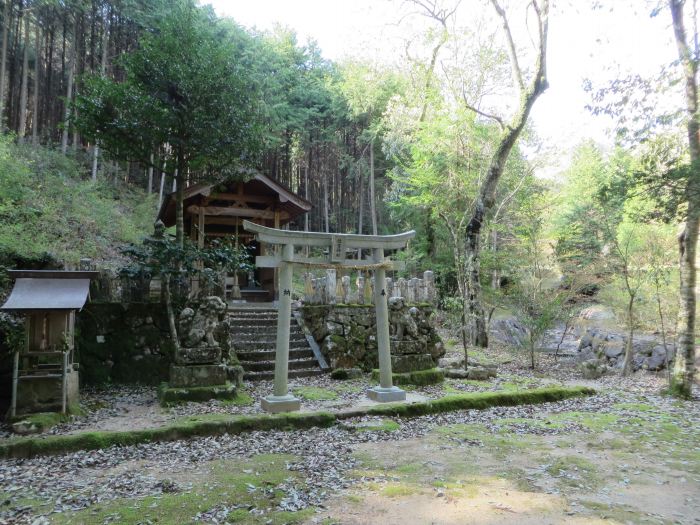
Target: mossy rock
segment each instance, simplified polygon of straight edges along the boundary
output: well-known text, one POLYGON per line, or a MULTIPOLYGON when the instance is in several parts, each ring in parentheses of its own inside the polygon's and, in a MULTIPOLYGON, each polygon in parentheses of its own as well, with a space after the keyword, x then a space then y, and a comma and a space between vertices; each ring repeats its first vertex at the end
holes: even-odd
POLYGON ((347 369, 343 368, 339 368, 331 371, 330 377, 335 380, 345 380, 358 379, 362 377, 362 371, 358 368, 351 368, 347 369))
MULTIPOLYGON (((444 373, 438 369, 434 368, 432 369, 403 373, 396 373, 392 374, 392 378, 393 384, 398 386, 405 385, 413 385, 420 386, 440 383, 444 381, 444 373)), ((372 380, 379 382, 380 372, 376 369, 372 371, 372 380)))
POLYGON ((215 399, 220 400, 234 400, 237 395, 236 387, 230 383, 222 385, 195 387, 176 387, 169 387, 167 383, 161 383, 158 393, 158 397, 161 405, 166 406, 187 402, 202 402, 215 399))
POLYGON ((42 433, 59 424, 70 420, 70 416, 75 415, 84 415, 85 413, 79 405, 76 404, 67 406, 67 413, 63 414, 59 412, 43 412, 27 414, 14 417, 9 420, 15 433, 23 435, 42 433))

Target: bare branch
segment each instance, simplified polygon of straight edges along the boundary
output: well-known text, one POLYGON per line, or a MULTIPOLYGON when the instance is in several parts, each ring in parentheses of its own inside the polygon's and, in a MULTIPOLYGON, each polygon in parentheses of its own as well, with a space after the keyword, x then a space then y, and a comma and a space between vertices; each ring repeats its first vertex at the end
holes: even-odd
POLYGON ((491 0, 492 5, 501 19, 506 36, 507 41, 507 45, 512 67, 514 77, 522 93, 525 89, 525 86, 521 69, 519 63, 516 49, 509 23, 508 22, 505 10, 500 5, 497 0, 491 0))
POLYGON ((463 90, 462 95, 463 103, 466 109, 468 109, 479 115, 492 120, 496 121, 502 129, 506 126, 503 121, 499 116, 485 112, 475 107, 468 103, 466 95, 463 90))

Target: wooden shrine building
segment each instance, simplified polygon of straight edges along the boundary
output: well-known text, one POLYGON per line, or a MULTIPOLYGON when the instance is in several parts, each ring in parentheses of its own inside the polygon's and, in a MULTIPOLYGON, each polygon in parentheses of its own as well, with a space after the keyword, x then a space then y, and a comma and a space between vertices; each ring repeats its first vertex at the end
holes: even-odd
MULTIPOLYGON (((212 184, 195 184, 184 189, 184 227, 191 240, 202 247, 212 238, 228 237, 238 244, 248 246, 253 257, 269 255, 269 248, 257 242, 253 234, 244 230, 241 223, 245 220, 267 227, 281 228, 309 211, 312 207, 310 203, 270 177, 258 173, 245 182, 231 180, 212 184)), ((243 300, 254 302, 272 301, 277 298, 276 271, 271 268, 256 268, 252 273, 232 276, 243 300)), ((175 226, 176 205, 175 192, 165 196, 157 217, 168 227, 175 226)))

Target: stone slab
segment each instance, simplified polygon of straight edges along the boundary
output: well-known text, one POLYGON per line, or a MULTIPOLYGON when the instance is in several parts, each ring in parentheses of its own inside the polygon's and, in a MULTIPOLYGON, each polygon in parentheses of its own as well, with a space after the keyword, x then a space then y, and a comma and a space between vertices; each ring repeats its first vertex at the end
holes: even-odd
POLYGON ((170 370, 170 378, 169 385, 176 388, 187 387, 194 387, 213 386, 226 384, 227 380, 227 376, 226 367, 222 365, 171 365, 170 370))
POLYGON ((271 413, 277 413, 299 411, 301 407, 300 400, 291 395, 283 396, 273 396, 271 395, 261 399, 261 406, 264 411, 271 413))
POLYGON ((219 385, 195 387, 175 387, 169 386, 160 389, 158 395, 160 403, 165 406, 189 401, 194 402, 205 402, 213 399, 224 400, 231 400, 236 398, 237 394, 237 390, 235 385, 228 383, 219 385))
POLYGON ((182 348, 176 358, 176 363, 181 365, 196 364, 213 364, 221 362, 221 348, 218 346, 200 346, 193 348, 182 348))
POLYGON ((406 392, 398 387, 385 388, 379 387, 375 387, 367 390, 367 394, 368 398, 374 401, 382 403, 404 401, 406 400, 406 392))
POLYGON ((424 341, 416 340, 397 340, 393 339, 390 342, 391 351, 392 355, 422 354, 426 353, 426 345, 424 341))
POLYGON ((430 354, 424 354, 398 355, 391 355, 392 371, 395 373, 405 373, 434 368, 435 363, 430 354))

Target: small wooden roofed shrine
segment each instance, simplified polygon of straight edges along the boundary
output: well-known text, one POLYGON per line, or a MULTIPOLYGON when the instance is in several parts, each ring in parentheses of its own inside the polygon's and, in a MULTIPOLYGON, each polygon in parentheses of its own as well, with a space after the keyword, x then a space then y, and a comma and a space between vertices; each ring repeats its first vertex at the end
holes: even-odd
POLYGON ((90 280, 98 276, 95 271, 25 270, 10 270, 9 275, 16 279, 11 294, 0 310, 22 313, 25 317, 25 343, 23 348, 16 348, 14 355, 11 414, 59 410, 65 414, 69 405, 77 402, 79 382, 77 366, 74 362, 74 339, 75 313, 81 309, 89 298, 90 280))
MULTIPOLYGON (((280 228, 311 210, 312 205, 277 181, 260 173, 256 173, 247 181, 228 180, 211 184, 197 184, 187 187, 184 191, 184 226, 186 234, 202 248, 212 238, 230 238, 250 248, 252 256, 268 255, 266 247, 256 242, 253 234, 244 230, 242 224, 244 220, 272 228, 280 228)), ((251 301, 269 301, 277 296, 275 272, 272 268, 257 268, 249 275, 236 275, 236 288, 240 287, 241 298, 251 301)), ((157 217, 168 227, 174 226, 176 219, 176 198, 174 192, 165 197, 157 217)))

